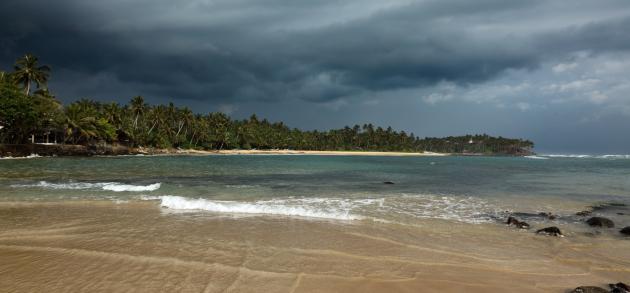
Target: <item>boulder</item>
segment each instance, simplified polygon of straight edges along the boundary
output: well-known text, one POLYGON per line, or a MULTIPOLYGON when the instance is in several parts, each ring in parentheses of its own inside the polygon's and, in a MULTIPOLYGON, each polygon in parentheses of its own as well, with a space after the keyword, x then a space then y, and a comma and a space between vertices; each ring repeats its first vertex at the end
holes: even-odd
POLYGON ((577 216, 581 216, 583 217, 588 216, 592 214, 592 211, 586 210, 582 211, 576 213, 577 216))
POLYGON ((552 236, 563 236, 563 235, 558 227, 552 226, 553 227, 549 227, 541 229, 536 231, 537 234, 544 234, 552 236))
POLYGON ((620 230, 620 233, 627 236, 630 236, 630 226, 628 226, 620 230))
POLYGON ((615 223, 611 220, 607 218, 601 217, 592 217, 585 222, 590 226, 594 227, 598 227, 613 228, 615 223))
POLYGON ((555 220, 557 217, 557 216, 551 213, 543 212, 539 213, 540 216, 547 218, 551 220, 555 220))
POLYGON ((609 284, 609 286, 611 289, 611 291, 609 292, 616 293, 625 293, 630 292, 630 288, 628 285, 621 282, 620 282, 616 284, 609 284))
POLYGON ((571 293, 608 293, 609 291, 600 287, 592 286, 580 286, 571 291, 571 293))
POLYGON ((506 224, 509 225, 513 225, 519 228, 523 229, 527 229, 531 226, 527 223, 522 221, 520 221, 515 218, 510 216, 507 221, 506 224))

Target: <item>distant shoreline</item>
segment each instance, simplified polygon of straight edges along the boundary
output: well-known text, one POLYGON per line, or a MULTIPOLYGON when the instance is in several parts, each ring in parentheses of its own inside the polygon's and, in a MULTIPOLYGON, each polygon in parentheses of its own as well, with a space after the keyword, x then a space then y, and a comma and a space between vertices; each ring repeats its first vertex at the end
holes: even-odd
POLYGON ((216 150, 208 151, 194 150, 176 150, 171 153, 163 153, 166 155, 170 154, 195 155, 308 155, 331 156, 401 156, 399 157, 407 156, 411 156, 415 157, 420 156, 447 156, 451 154, 443 153, 425 152, 421 153, 415 152, 389 152, 367 151, 324 151, 302 150, 216 150))
POLYGON ((309 150, 273 149, 269 150, 243 149, 207 150, 186 149, 130 147, 119 145, 87 145, 41 144, 0 144, 0 158, 58 157, 69 157, 76 156, 80 157, 101 156, 128 156, 139 155, 168 156, 189 155, 193 156, 216 155, 302 155, 325 156, 377 156, 400 157, 426 157, 449 156, 520 156, 518 155, 469 153, 448 153, 428 152, 372 151, 353 150, 345 151, 309 150))

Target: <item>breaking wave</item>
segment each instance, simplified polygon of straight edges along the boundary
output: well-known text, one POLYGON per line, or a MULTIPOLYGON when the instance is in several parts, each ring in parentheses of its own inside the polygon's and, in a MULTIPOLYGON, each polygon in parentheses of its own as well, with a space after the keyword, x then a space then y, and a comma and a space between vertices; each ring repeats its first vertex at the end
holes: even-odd
POLYGON ((122 192, 127 191, 134 192, 149 191, 153 191, 158 189, 161 187, 161 183, 153 183, 155 184, 145 185, 138 185, 116 184, 108 184, 103 186, 102 189, 117 192, 122 192))
POLYGON ((418 219, 436 219, 451 220, 470 223, 482 223, 494 221, 499 209, 477 198, 467 197, 418 194, 411 195, 403 194, 403 195, 375 198, 289 198, 247 201, 214 200, 201 198, 191 198, 179 196, 141 196, 142 200, 159 200, 162 207, 175 210, 186 211, 205 211, 217 213, 238 214, 272 215, 330 219, 339 220, 357 220, 368 219, 379 221, 404 223, 418 219))
POLYGON ((595 155, 575 154, 546 154, 544 155, 540 155, 541 157, 556 158, 568 158, 597 159, 630 159, 630 155, 618 154, 595 155))
POLYGON ((17 184, 11 185, 11 187, 18 188, 38 188, 58 190, 81 190, 98 189, 117 192, 126 192, 124 191, 132 192, 153 191, 158 189, 161 187, 161 183, 156 183, 148 185, 131 185, 114 182, 95 182, 97 183, 84 182, 53 183, 45 181, 41 181, 34 184, 17 184))
POLYGON ((0 159, 30 159, 37 158, 41 158, 43 157, 37 154, 30 154, 30 155, 22 157, 11 157, 13 156, 0 157, 0 159))
POLYGON ((545 160, 549 158, 545 157, 532 155, 530 156, 525 156, 525 158, 534 159, 545 160))
POLYGON ((203 199, 194 199, 177 196, 162 196, 160 197, 162 207, 178 210, 200 210, 220 213, 243 214, 260 214, 317 218, 344 220, 357 220, 363 218, 352 213, 352 204, 347 200, 338 199, 336 200, 328 199, 326 204, 322 204, 325 199, 283 199, 263 200, 250 202, 228 201, 222 201, 203 199))

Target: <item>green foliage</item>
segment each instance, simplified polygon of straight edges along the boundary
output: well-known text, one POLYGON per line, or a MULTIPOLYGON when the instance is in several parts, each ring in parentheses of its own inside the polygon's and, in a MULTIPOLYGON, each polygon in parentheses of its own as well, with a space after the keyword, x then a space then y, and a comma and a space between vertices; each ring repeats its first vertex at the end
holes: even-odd
POLYGON ((0 130, 0 141, 4 143, 26 143, 29 135, 37 126, 39 115, 35 108, 31 99, 16 88, 10 85, 4 84, 0 84, 0 126, 3 126, 0 130))
POLYGON ((46 65, 38 66, 38 58, 31 54, 27 54, 16 61, 14 68, 15 71, 11 74, 13 79, 14 79, 15 83, 20 84, 23 86, 26 95, 30 95, 31 84, 35 83, 39 89, 40 88, 45 87, 49 77, 50 67, 46 65))
POLYGON ((0 140, 5 143, 25 143, 32 134, 39 141, 52 135, 72 144, 93 144, 104 142, 138 146, 165 148, 232 149, 275 149, 320 150, 383 151, 470 153, 503 154, 523 154, 532 150, 533 143, 527 140, 493 137, 483 134, 441 138, 418 138, 414 134, 367 124, 324 131, 305 131, 289 128, 281 122, 272 123, 255 115, 243 120, 235 120, 222 113, 196 114, 189 108, 180 108, 171 103, 167 105, 148 105, 142 96, 134 97, 129 104, 122 106, 116 103, 105 104, 87 99, 80 100, 63 107, 52 94, 42 87, 28 97, 30 83, 35 82, 38 87, 43 86, 48 78, 49 67, 37 65, 37 58, 29 54, 17 61, 16 71, 9 74, 0 72, 0 125, 5 126, 0 131, 0 140), (25 87, 25 92, 20 91, 19 86, 25 87))

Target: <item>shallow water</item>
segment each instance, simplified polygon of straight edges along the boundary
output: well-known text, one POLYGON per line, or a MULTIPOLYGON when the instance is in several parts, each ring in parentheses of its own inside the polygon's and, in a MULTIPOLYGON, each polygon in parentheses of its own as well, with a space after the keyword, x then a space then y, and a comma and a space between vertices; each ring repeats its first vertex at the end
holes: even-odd
MULTIPOLYGON (((552 158, 544 160, 506 157, 350 157, 298 156, 194 156, 184 157, 165 156, 157 157, 45 158, 0 161, 0 201, 112 200, 117 201, 140 200, 153 200, 169 208, 181 210, 206 210, 210 212, 237 214, 268 214, 313 217, 347 220, 368 219, 413 224, 419 219, 436 218, 477 223, 494 221, 507 211, 524 212, 549 212, 568 216, 593 204, 610 202, 630 204, 630 159, 578 158, 552 158), (391 180, 393 185, 382 184, 391 180)), ((620 216, 619 221, 627 220, 620 216)))
POLYGON ((302 156, 176 156, 166 157, 39 158, 0 161, 0 286, 18 291, 119 291, 262 292, 378 292, 406 291, 415 292, 483 292, 505 290, 512 292, 560 292, 579 285, 601 285, 609 282, 630 281, 630 240, 619 235, 618 228, 630 225, 630 159, 619 157, 572 158, 568 157, 521 158, 501 157, 344 157, 302 156), (593 213, 614 219, 617 229, 590 229, 575 212, 601 205, 593 213), (551 225, 560 227, 566 237, 560 238, 536 235, 533 230, 551 225), (510 214, 529 222, 533 229, 521 230, 502 224, 510 214), (552 212, 556 219, 539 216, 539 212, 552 212))

